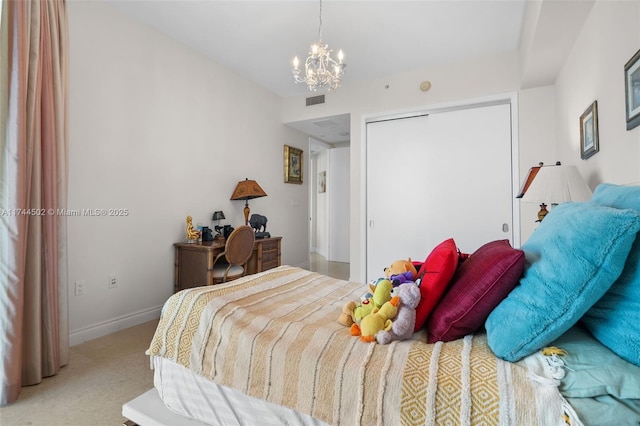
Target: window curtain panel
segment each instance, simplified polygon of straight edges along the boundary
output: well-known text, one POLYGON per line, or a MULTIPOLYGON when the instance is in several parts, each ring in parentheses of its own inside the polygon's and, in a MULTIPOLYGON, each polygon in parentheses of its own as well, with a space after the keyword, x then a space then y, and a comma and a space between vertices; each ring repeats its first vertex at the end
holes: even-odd
POLYGON ((22 386, 40 383, 42 378, 56 374, 68 361, 67 250, 66 217, 57 211, 67 207, 68 157, 67 129, 68 51, 68 26, 65 0, 3 0, 0 38, 0 131, 2 143, 0 151, 0 206, 2 226, 0 232, 0 406, 16 401, 22 386))

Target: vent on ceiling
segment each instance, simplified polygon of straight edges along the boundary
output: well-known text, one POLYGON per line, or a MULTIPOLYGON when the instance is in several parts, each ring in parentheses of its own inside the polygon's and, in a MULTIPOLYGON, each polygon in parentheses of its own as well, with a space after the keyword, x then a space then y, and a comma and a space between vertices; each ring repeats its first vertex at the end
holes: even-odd
POLYGON ((334 128, 338 125, 337 124, 336 122, 331 120, 332 119, 324 119, 326 120, 314 121, 313 124, 321 128, 334 128))
POLYGON ((321 104, 325 103, 325 95, 319 95, 317 96, 306 98, 306 106, 321 104))

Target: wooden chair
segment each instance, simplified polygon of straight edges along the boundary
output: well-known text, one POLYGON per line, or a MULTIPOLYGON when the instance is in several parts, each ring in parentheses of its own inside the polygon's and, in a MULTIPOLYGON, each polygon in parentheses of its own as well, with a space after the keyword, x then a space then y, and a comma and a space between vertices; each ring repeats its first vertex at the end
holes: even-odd
POLYGON ((254 231, 250 226, 244 225, 236 228, 229 236, 225 244, 225 250, 214 258, 213 277, 213 283, 216 284, 222 283, 240 278, 246 274, 246 264, 252 254, 255 238, 254 231), (221 261, 226 259, 226 263, 221 261))

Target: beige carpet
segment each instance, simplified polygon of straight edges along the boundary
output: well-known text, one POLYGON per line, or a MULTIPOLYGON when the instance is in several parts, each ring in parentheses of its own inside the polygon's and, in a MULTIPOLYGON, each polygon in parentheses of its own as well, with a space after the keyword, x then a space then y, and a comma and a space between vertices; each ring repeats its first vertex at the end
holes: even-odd
POLYGON ((125 420, 121 414, 121 405, 153 387, 153 372, 149 367, 149 360, 145 353, 158 321, 153 321, 124 330, 71 348, 69 365, 62 368, 58 375, 44 379, 41 384, 22 388, 18 401, 11 405, 0 409, 0 426, 84 426, 88 425, 103 426, 119 426, 125 420))

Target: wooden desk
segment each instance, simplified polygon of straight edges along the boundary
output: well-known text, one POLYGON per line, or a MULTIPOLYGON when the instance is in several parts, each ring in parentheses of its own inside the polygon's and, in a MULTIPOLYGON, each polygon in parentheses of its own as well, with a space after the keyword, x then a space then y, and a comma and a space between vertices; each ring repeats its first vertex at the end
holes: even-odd
MULTIPOLYGON (((183 289, 213 284, 213 262, 216 256, 224 250, 226 240, 216 240, 197 243, 175 243, 175 266, 174 293, 183 289)), ((254 245, 252 254, 247 263, 247 275, 265 271, 281 265, 281 236, 262 239, 256 239, 254 245)))

